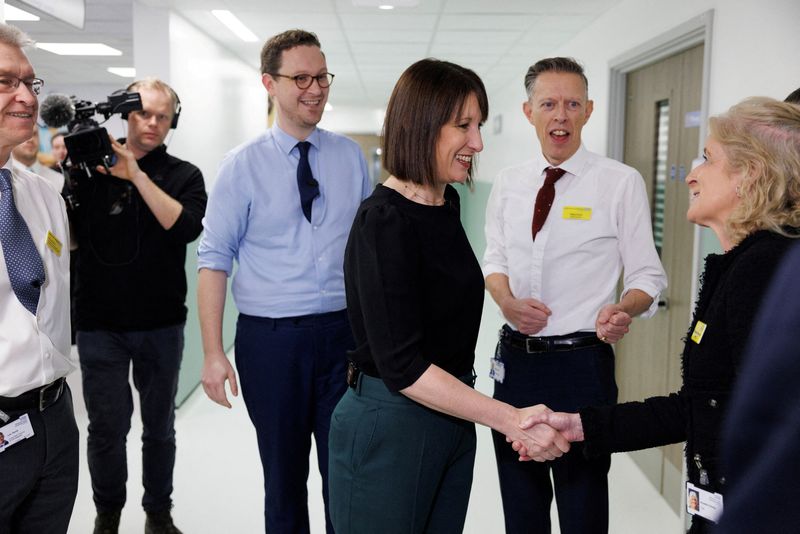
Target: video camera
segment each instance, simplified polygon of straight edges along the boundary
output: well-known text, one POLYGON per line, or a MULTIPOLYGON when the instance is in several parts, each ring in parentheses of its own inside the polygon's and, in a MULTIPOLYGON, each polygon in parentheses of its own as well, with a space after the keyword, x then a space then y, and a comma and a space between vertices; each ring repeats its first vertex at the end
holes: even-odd
POLYGON ((120 90, 109 95, 106 102, 95 103, 60 94, 50 94, 40 105, 40 115, 47 126, 54 128, 68 126, 69 133, 65 135, 64 139, 68 154, 68 161, 60 163, 67 172, 76 167, 81 169, 88 175, 91 168, 102 164, 107 169, 115 163, 116 157, 111 146, 107 130, 93 118, 95 114, 101 114, 106 121, 114 114, 123 114, 142 109, 141 97, 139 93, 120 90))

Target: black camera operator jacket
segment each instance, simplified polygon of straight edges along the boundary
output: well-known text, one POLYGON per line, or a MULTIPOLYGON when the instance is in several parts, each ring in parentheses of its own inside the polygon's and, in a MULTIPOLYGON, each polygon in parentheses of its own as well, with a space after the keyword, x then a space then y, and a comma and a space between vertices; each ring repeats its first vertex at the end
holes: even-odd
POLYGON ((132 183, 96 172, 89 178, 84 175, 73 177, 78 205, 70 214, 78 245, 76 262, 75 317, 77 330, 135 331, 156 329, 185 323, 187 310, 185 304, 187 285, 185 273, 186 246, 200 235, 207 199, 202 173, 196 166, 167 154, 165 145, 161 145, 136 162, 155 184, 181 204, 183 209, 175 224, 167 231, 161 226, 132 183))

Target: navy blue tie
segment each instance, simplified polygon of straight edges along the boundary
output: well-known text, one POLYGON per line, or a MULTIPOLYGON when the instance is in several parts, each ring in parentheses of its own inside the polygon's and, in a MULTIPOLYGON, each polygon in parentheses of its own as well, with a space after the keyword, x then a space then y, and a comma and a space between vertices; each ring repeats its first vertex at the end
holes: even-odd
POLYGON ((311 145, 308 141, 297 142, 297 146, 300 156, 297 171, 297 182, 301 200, 301 205, 304 216, 310 223, 311 219, 312 205, 314 199, 320 194, 318 181, 313 176, 309 162, 308 153, 311 145))
POLYGON ((4 168, 0 170, 0 240, 10 283, 19 301, 35 316, 38 305, 40 293, 40 287, 45 283, 45 273, 42 259, 37 250, 28 227, 24 220, 16 208, 11 181, 11 172, 4 168))

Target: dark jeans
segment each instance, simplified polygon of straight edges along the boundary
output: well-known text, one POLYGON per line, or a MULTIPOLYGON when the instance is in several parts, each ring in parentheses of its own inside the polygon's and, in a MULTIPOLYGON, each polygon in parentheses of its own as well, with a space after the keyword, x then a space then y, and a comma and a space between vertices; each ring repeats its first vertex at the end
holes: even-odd
MULTIPOLYGON (((507 533, 549 534, 551 530, 550 517, 550 505, 555 491, 561 533, 566 534, 604 534, 608 532, 608 498, 607 475, 610 465, 610 455, 588 460, 583 456, 581 446, 575 443, 569 453, 552 462, 518 462, 518 456, 505 441, 505 437, 493 431, 494 441, 507 533), (553 485, 549 478, 552 469, 553 485)), ((504 384, 495 383, 495 398, 517 407, 545 404, 555 411, 574 412, 588 405, 616 403, 617 389, 614 374, 614 355, 610 346, 604 345, 568 351, 528 354, 500 343, 499 348, 501 358, 505 366, 504 384)))
POLYGON ((126 459, 126 438, 130 428, 133 409, 132 393, 129 384, 129 370, 132 363, 134 384, 139 393, 143 432, 142 436, 143 508, 150 513, 170 509, 176 445, 174 428, 176 391, 184 341, 183 324, 156 330, 131 332, 80 331, 76 334, 82 372, 83 392, 89 418, 87 453, 95 504, 99 511, 121 510, 126 501, 127 464, 126 459))
POLYGON ((315 437, 318 467, 322 477, 327 533, 333 534, 328 508, 328 438, 331 414, 346 388, 346 352, 354 346, 346 313, 342 311, 294 318, 275 319, 254 317, 242 314, 238 318, 235 345, 235 358, 244 401, 256 430, 265 486, 265 528, 271 534, 300 534, 309 532, 307 489, 311 435, 315 437))
POLYGON ((69 388, 65 384, 65 391, 57 402, 42 412, 35 410, 5 412, 14 420, 27 413, 34 432, 34 436, 6 448, 0 455, 0 534, 42 534, 66 534, 78 487, 79 455, 79 435, 73 412, 72 397, 69 388))

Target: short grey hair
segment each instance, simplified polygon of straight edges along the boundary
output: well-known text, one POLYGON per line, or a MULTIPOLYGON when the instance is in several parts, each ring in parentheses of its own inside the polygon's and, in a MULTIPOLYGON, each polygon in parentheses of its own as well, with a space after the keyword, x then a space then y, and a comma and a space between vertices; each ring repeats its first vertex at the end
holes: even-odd
POLYGON ((540 60, 530 67, 526 74, 524 82, 526 91, 529 98, 533 95, 535 82, 538 76, 546 72, 571 73, 580 76, 584 83, 588 99, 588 80, 585 75, 583 67, 573 58, 569 57, 554 57, 540 60))
POLYGON ((17 27, 3 23, 0 23, 0 43, 17 47, 21 49, 33 45, 34 41, 24 32, 17 27))

